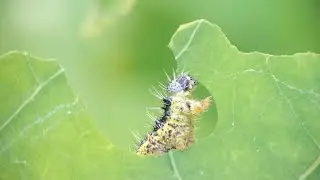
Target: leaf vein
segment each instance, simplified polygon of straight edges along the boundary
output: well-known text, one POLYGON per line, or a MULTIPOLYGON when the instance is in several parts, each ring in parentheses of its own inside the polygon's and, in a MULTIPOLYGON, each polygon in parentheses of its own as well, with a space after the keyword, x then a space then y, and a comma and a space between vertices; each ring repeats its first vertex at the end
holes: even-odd
POLYGON ((0 128, 0 132, 17 116, 26 105, 31 102, 34 97, 36 97, 39 92, 47 85, 53 80, 57 77, 64 72, 64 69, 61 69, 59 70, 51 76, 45 81, 39 85, 31 95, 24 101, 10 117, 2 124, 0 128))
POLYGON ((181 176, 176 165, 174 155, 173 157, 173 152, 171 151, 170 150, 168 154, 170 155, 169 156, 170 162, 174 172, 175 177, 179 180, 182 180, 181 176))
POLYGON ((195 36, 198 31, 198 30, 200 26, 203 22, 203 20, 200 20, 190 36, 190 37, 187 43, 186 44, 176 56, 176 60, 180 58, 183 53, 187 50, 195 36))

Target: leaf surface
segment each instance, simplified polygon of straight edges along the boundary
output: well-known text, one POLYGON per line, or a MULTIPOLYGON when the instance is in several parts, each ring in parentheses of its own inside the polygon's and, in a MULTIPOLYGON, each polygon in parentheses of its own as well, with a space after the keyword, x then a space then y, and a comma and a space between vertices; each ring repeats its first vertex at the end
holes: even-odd
POLYGON ((0 113, 0 179, 8 180, 23 179, 64 179, 68 180, 75 179, 173 179, 173 173, 167 166, 168 158, 141 158, 128 151, 120 151, 96 130, 88 113, 86 106, 73 91, 69 85, 64 71, 55 60, 46 60, 34 57, 28 54, 14 51, 0 56, 0 100, 1 104, 0 113))
POLYGON ((300 53, 292 55, 275 56, 257 52, 243 53, 230 43, 219 27, 204 20, 198 20, 181 26, 174 35, 169 45, 175 56, 179 68, 190 71, 211 93, 217 106, 218 120, 215 130, 208 136, 200 141, 188 151, 188 155, 178 154, 178 164, 181 168, 183 179, 191 179, 201 175, 208 174, 215 179, 300 179, 308 178, 319 179, 320 175, 318 166, 320 162, 320 118, 320 55, 312 53, 300 53))

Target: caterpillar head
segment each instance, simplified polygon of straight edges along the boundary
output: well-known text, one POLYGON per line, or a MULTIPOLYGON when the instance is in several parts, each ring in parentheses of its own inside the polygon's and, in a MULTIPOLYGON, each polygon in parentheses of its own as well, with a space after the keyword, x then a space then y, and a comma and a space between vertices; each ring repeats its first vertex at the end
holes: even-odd
POLYGON ((197 79, 196 81, 193 77, 186 73, 183 73, 177 76, 177 77, 170 81, 167 87, 168 92, 173 93, 184 92, 191 91, 197 84, 197 79))

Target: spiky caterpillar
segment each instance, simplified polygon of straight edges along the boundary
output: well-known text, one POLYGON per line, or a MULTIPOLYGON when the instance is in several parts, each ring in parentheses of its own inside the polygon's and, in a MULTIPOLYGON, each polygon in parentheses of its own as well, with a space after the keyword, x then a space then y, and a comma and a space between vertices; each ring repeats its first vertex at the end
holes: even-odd
POLYGON ((204 99, 199 101, 191 98, 191 93, 197 83, 195 79, 189 75, 185 73, 181 73, 178 77, 174 77, 172 81, 168 76, 169 84, 166 88, 168 92, 172 94, 171 96, 167 97, 162 96, 158 93, 157 97, 162 98, 164 104, 162 108, 163 110, 163 115, 159 119, 155 120, 155 124, 153 127, 153 131, 147 134, 146 138, 139 143, 136 153, 139 155, 161 155, 173 149, 184 150, 191 145, 194 141, 194 129, 196 118, 203 112, 207 109, 210 103, 210 96, 204 99))

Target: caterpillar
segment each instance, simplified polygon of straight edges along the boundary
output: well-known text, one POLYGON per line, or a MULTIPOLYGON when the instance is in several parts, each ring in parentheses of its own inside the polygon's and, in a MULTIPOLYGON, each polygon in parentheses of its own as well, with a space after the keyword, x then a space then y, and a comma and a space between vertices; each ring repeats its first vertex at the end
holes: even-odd
POLYGON ((163 106, 161 107, 162 111, 162 116, 155 118, 148 114, 150 118, 154 120, 154 124, 151 132, 148 133, 144 139, 139 141, 137 145, 136 152, 137 155, 153 155, 157 156, 162 155, 173 149, 182 150, 186 150, 194 141, 194 129, 196 118, 209 107, 211 101, 211 97, 208 97, 201 100, 192 99, 192 92, 195 88, 198 82, 192 76, 187 73, 182 72, 177 77, 173 72, 173 79, 170 78, 166 72, 166 75, 169 81, 167 87, 160 83, 161 87, 171 94, 169 96, 165 96, 156 89, 154 87, 155 93, 153 93, 155 96, 162 100, 163 106))

